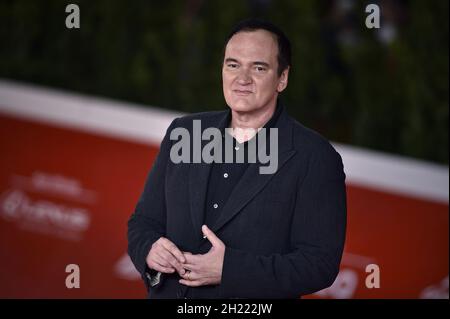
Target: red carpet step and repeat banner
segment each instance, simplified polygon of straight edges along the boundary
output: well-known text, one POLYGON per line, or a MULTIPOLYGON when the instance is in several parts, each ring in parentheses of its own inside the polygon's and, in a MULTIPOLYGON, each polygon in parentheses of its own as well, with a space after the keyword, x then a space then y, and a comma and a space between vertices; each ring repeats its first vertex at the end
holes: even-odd
MULTIPOLYGON (((126 252, 126 235, 127 221, 134 208, 167 126, 177 114, 133 105, 23 85, 7 81, 0 82, 0 298, 146 298, 144 287, 126 252), (71 277, 76 271, 79 275, 79 286, 71 288, 71 277)), ((343 145, 335 145, 343 157, 347 180, 348 204, 348 230, 345 250, 340 272, 333 286, 307 298, 448 298, 449 241, 448 180, 448 167, 374 152, 343 145)))

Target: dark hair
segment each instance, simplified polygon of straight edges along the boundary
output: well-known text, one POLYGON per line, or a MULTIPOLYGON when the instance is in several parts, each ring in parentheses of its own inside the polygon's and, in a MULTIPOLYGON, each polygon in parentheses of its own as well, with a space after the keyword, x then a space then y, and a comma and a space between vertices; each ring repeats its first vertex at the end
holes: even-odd
POLYGON ((235 25, 234 27, 227 37, 225 42, 224 53, 227 45, 229 41, 236 33, 248 31, 265 30, 275 35, 277 39, 278 49, 278 53, 277 57, 278 63, 278 76, 280 76, 285 69, 291 66, 291 45, 289 40, 286 36, 280 29, 270 22, 261 19, 251 18, 242 21, 235 25))

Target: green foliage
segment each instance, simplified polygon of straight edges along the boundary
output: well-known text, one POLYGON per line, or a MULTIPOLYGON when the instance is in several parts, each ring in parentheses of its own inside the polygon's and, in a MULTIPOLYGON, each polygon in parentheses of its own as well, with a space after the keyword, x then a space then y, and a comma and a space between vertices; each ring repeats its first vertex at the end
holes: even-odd
MULTIPOLYGON (((423 0, 403 2, 405 17, 398 26, 396 39, 388 43, 380 43, 376 30, 365 28, 365 2, 356 1, 350 41, 342 41, 342 29, 337 28, 335 12, 329 2, 288 0, 284 1, 197 1, 76 1, 81 10, 81 28, 68 30, 65 26, 65 6, 71 2, 57 1, 18 1, 0 1, 0 77, 9 78, 115 98, 187 112, 194 112, 225 108, 221 85, 221 68, 224 40, 232 25, 243 18, 254 16, 266 17, 282 28, 290 38, 293 46, 293 60, 288 89, 282 96, 291 114, 304 124, 317 130, 332 140, 448 164, 448 0, 429 1, 423 0)), ((382 10, 381 28, 384 23, 382 10)))

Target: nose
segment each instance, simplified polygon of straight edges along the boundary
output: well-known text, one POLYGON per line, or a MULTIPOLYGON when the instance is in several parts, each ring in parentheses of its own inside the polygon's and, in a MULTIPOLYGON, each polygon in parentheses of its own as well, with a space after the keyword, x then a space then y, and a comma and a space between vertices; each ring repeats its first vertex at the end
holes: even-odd
POLYGON ((237 83, 241 85, 247 85, 252 83, 252 79, 249 73, 249 71, 243 68, 240 71, 239 75, 238 73, 237 83))

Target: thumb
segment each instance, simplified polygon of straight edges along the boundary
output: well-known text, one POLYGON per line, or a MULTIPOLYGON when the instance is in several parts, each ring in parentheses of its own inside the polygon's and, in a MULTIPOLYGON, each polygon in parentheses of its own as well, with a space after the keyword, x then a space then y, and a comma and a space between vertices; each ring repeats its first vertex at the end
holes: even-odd
POLYGON ((202 231, 204 235, 211 243, 213 247, 215 247, 223 243, 222 242, 222 241, 205 225, 202 226, 202 231))

